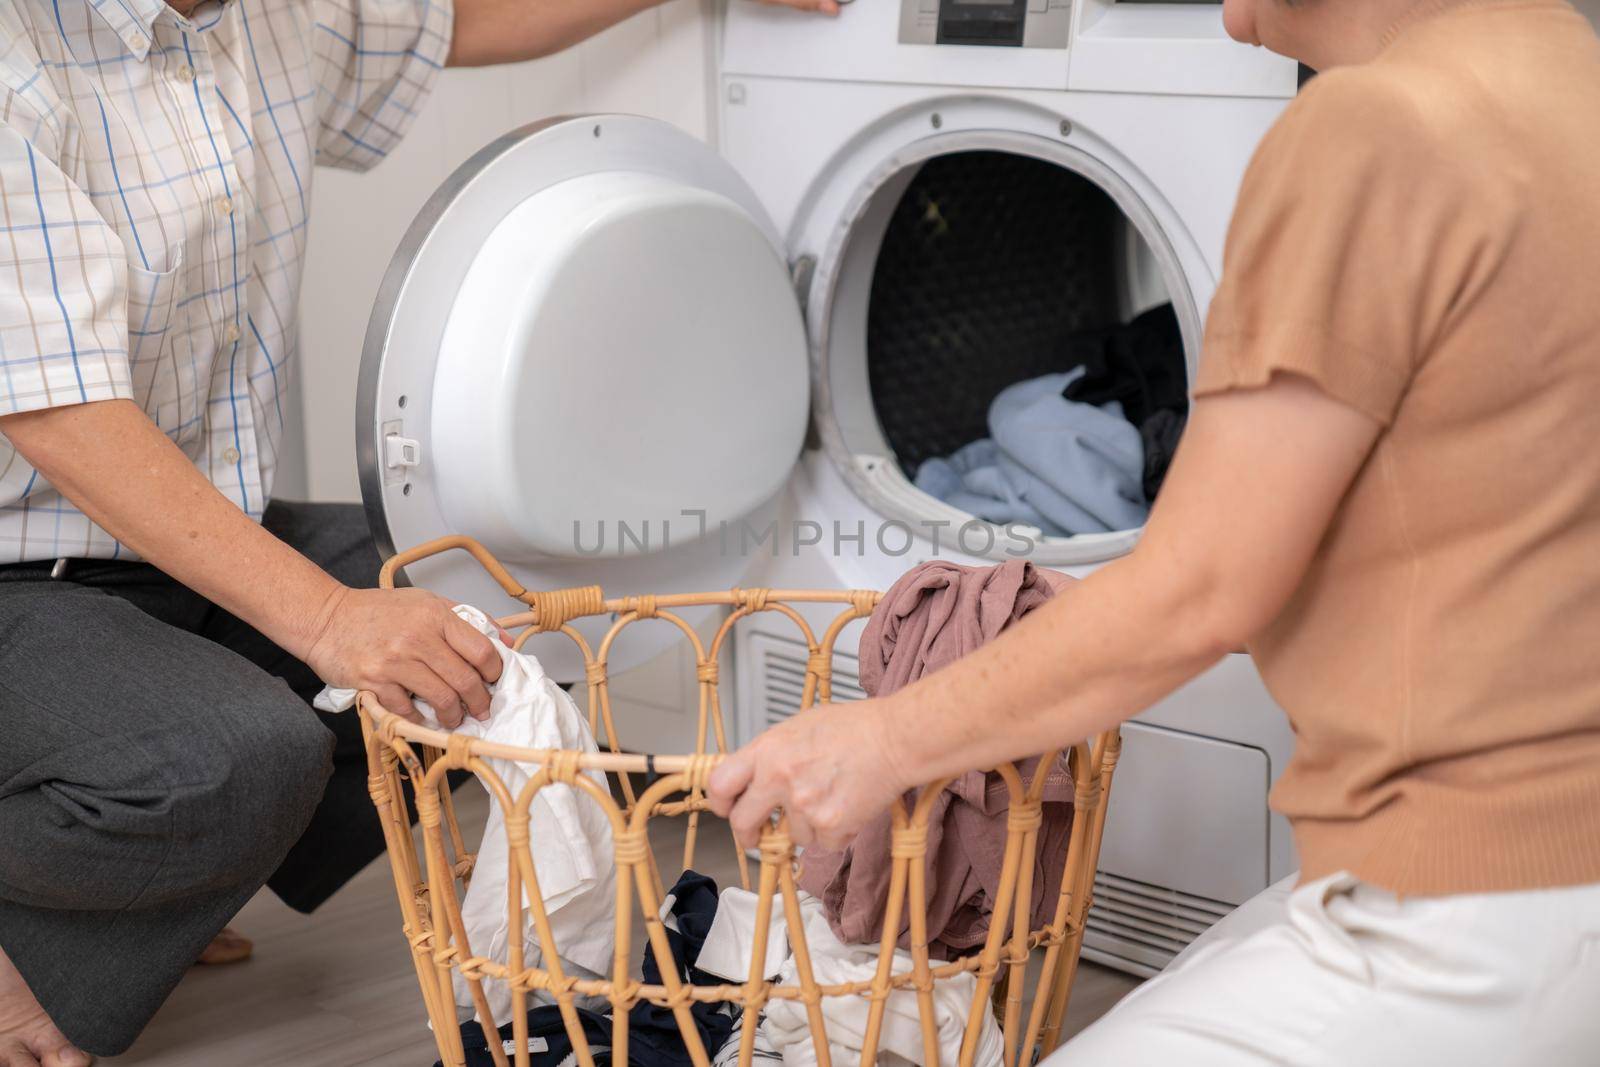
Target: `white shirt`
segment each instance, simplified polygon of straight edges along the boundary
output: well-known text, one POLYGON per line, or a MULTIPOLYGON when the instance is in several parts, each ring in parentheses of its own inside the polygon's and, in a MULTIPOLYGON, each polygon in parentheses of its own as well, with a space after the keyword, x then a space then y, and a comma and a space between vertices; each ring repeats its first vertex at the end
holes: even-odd
MULTIPOLYGON (((446 59, 452 23, 451 0, 208 0, 186 19, 159 0, 8 0, 0 6, 0 414, 116 398, 133 398, 229 500, 259 519, 270 495, 283 426, 283 405, 297 351, 297 311, 314 164, 364 169, 381 160, 406 130, 446 59)), ((52 489, 0 436, 0 562, 63 557, 129 558, 129 552, 52 489)))

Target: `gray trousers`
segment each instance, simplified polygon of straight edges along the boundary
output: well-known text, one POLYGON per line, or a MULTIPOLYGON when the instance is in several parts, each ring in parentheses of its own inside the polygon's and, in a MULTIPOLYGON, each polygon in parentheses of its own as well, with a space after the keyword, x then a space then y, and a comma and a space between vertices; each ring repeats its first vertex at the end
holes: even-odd
MULTIPOLYGON (((367 794, 363 748, 355 715, 321 716, 307 705, 322 684, 309 669, 245 624, 146 564, 74 559, 59 580, 50 579, 51 563, 0 566, 0 943, 57 1025, 77 1045, 100 1056, 121 1052, 130 1044, 209 941, 264 883, 299 911, 311 911, 383 850, 382 833, 367 794)), ((348 586, 373 587, 381 564, 359 507, 272 503, 263 523, 348 586)))

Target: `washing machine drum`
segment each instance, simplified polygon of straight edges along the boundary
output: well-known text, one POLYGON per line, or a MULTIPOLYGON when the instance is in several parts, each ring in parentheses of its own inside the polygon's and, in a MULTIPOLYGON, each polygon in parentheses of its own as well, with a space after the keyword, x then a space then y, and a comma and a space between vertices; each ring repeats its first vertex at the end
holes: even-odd
MULTIPOLYGON (((531 590, 601 583, 611 595, 736 585, 748 562, 722 531, 757 521, 787 480, 803 443, 809 402, 805 333, 778 237, 743 179, 706 145, 665 124, 633 117, 606 116, 553 121, 510 134, 469 160, 425 206, 396 255, 374 311, 363 359, 357 427, 364 502, 382 548, 398 551, 444 535, 466 534, 485 544, 531 590)), ((455 599, 509 611, 504 595, 466 558, 457 553, 418 565, 410 578, 455 599)), ((633 625, 610 651, 613 669, 624 669, 674 640, 670 625, 633 625)), ((557 677, 580 678, 583 665, 567 641, 540 653, 557 677)), ((586 626, 597 641, 609 619, 586 626)))

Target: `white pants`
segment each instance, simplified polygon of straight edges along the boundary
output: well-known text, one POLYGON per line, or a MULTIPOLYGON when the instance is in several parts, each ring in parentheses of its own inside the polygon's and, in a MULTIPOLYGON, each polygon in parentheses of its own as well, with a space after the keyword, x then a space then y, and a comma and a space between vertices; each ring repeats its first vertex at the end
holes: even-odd
POLYGON ((1593 1067, 1600 1064, 1600 884, 1553 890, 1401 900, 1341 873, 1293 890, 1293 878, 1273 886, 1207 932, 1168 967, 1048 1060, 1050 1067, 1264 1067, 1269 1064, 1314 1067, 1489 1067, 1593 1067))

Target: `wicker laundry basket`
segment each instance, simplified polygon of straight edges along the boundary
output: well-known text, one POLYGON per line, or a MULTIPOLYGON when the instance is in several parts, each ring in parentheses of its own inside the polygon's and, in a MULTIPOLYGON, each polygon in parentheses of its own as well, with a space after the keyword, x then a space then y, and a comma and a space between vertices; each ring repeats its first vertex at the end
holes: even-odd
POLYGON ((927 814, 945 782, 928 783, 909 812, 898 802, 893 811, 893 864, 883 937, 871 981, 820 986, 813 976, 796 889, 797 853, 781 819, 763 835, 754 883, 743 851, 738 853, 744 887, 759 894, 750 979, 743 984, 689 985, 664 966, 661 984, 644 985, 631 973, 629 940, 636 913, 658 959, 671 959, 667 931, 658 914, 664 897, 661 869, 648 842, 650 819, 682 817, 687 823, 682 867, 693 864, 707 778, 727 746, 719 694, 718 657, 738 620, 759 612, 778 612, 791 620, 810 651, 801 707, 830 700, 830 662, 837 637, 851 621, 869 615, 881 595, 875 592, 736 589, 713 593, 605 598, 598 586, 537 593, 523 589, 484 548, 468 538, 452 536, 397 555, 382 570, 386 588, 409 563, 450 550, 468 551, 525 610, 500 620, 520 645, 535 634, 560 631, 578 644, 586 664, 590 726, 610 751, 587 753, 521 749, 429 729, 389 716, 364 693, 358 703, 370 767, 369 787, 386 835, 403 923, 441 1060, 457 1067, 465 1061, 453 991, 453 972, 466 979, 481 1019, 488 1020, 483 978, 510 982, 515 1053, 507 1054, 492 1033, 504 1018, 485 1025, 489 1051, 498 1067, 529 1067, 525 1023, 530 992, 556 1000, 581 1067, 595 1064, 574 1006, 577 997, 605 999, 613 1012, 610 1054, 617 1065, 626 1065, 628 1010, 643 1000, 671 1010, 695 1067, 706 1067, 717 1050, 704 1048, 690 1010, 692 1004, 722 1001, 744 1011, 739 1067, 751 1064, 757 1019, 769 1002, 782 999, 804 1004, 819 1067, 831 1066, 822 1005, 825 998, 858 997, 870 1005, 861 1065, 875 1063, 886 1000, 895 990, 914 990, 928 1067, 939 1064, 932 993, 937 983, 968 972, 977 980, 958 1063, 971 1067, 984 1012, 993 1012, 1002 1029, 1005 1067, 1027 1067, 1055 1047, 1075 974, 1120 737, 1114 730, 1072 747, 1067 756, 1076 783, 1075 806, 1059 899, 1050 924, 1029 930, 1034 865, 1045 771, 1060 755, 1043 760, 1030 783, 1009 764, 997 768, 1011 794, 1000 892, 986 942, 973 954, 947 961, 929 959, 924 866, 927 814), (530 799, 538 789, 557 782, 570 784, 603 809, 612 827, 617 868, 614 971, 608 979, 581 979, 565 974, 537 888, 528 827, 530 799), (625 755, 612 720, 606 669, 608 651, 620 630, 652 618, 676 625, 695 652, 699 690, 698 728, 691 755, 625 755), (505 814, 510 859, 508 905, 528 886, 529 916, 513 910, 508 964, 475 955, 462 922, 461 900, 475 863, 455 817, 445 774, 462 768, 479 775, 505 814), (785 923, 799 981, 783 985, 763 978, 768 927, 776 907, 785 923), (523 761, 539 767, 519 797, 510 795, 483 757, 523 761), (729 609, 709 646, 673 609, 708 605, 729 609), (841 612, 818 639, 793 604, 841 604, 841 612), (616 619, 594 648, 569 620, 607 613, 616 619), (423 840, 420 860, 408 819, 406 781, 411 783, 423 840), (542 966, 525 966, 521 944, 531 918, 542 966), (895 933, 909 917, 911 967, 895 957, 895 933), (612 774, 620 801, 579 771, 612 774), (648 774, 642 790, 630 778, 648 774))

